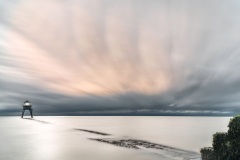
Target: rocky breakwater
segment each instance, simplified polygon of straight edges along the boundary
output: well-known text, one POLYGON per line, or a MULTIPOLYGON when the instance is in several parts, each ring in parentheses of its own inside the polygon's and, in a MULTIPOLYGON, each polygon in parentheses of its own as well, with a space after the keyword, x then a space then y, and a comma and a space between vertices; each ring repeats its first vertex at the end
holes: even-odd
POLYGON ((137 146, 141 146, 146 148, 161 149, 165 149, 170 148, 168 149, 173 149, 173 148, 166 146, 162 145, 149 142, 140 140, 135 140, 131 139, 125 140, 119 140, 103 139, 95 139, 91 138, 89 139, 93 140, 106 143, 111 144, 117 146, 129 148, 138 149, 140 148, 137 146))
POLYGON ((159 144, 149 142, 141 140, 129 139, 123 139, 119 140, 107 138, 103 139, 97 138, 89 138, 89 139, 100 142, 106 143, 117 146, 122 147, 136 149, 144 149, 144 150, 167 156, 169 156, 175 159, 175 158, 185 160, 200 160, 200 156, 199 153, 184 150, 167 146, 159 144))

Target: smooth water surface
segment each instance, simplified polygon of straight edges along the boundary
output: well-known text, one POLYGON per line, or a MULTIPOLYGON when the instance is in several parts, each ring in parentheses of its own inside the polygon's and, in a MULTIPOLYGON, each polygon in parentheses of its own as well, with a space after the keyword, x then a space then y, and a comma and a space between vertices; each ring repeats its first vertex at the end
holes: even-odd
POLYGON ((109 159, 116 160, 129 159, 133 160, 150 159, 172 159, 163 155, 146 152, 139 150, 124 148, 89 140, 89 138, 103 137, 104 136, 75 130, 76 129, 86 129, 111 134, 110 138, 120 138, 145 140, 154 143, 162 144, 174 147, 191 151, 199 152, 200 148, 203 147, 211 146, 212 140, 212 135, 216 132, 226 132, 228 128, 227 127, 230 117, 169 117, 165 116, 155 117, 101 117, 94 116, 88 117, 50 117, 46 116, 44 117, 34 117, 34 119, 22 119, 19 117, 0 117, 0 159, 47 159, 51 160, 72 159, 84 159, 82 160, 97 159, 104 160, 109 159))

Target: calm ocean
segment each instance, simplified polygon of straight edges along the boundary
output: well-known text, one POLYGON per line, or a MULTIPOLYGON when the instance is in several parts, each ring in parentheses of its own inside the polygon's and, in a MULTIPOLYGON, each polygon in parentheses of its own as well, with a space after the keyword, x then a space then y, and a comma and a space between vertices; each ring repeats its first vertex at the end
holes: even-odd
POLYGON ((40 117, 34 117, 34 120, 28 119, 22 119, 19 117, 0 117, 0 159, 57 159, 94 159, 128 159, 132 157, 131 159, 168 159, 165 157, 158 158, 154 155, 141 153, 137 154, 130 149, 127 149, 89 140, 91 138, 101 137, 102 136, 86 132, 79 132, 74 129, 82 129, 95 131, 112 134, 108 137, 118 139, 135 139, 148 141, 190 151, 199 152, 200 148, 211 146, 212 140, 212 135, 216 132, 226 132, 228 128, 227 127, 230 117, 172 117, 168 116, 142 117, 126 117, 118 116, 114 117, 108 116, 97 116, 59 117, 44 116, 40 117))

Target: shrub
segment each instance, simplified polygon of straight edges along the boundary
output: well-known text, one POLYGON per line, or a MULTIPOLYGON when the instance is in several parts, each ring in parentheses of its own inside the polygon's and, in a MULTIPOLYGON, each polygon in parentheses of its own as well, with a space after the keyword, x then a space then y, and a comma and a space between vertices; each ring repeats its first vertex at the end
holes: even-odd
POLYGON ((228 127, 229 127, 228 134, 229 144, 230 142, 229 148, 230 152, 229 150, 229 158, 236 159, 240 159, 240 115, 238 115, 234 117, 230 120, 228 127))
POLYGON ((240 137, 240 115, 238 115, 230 119, 230 121, 228 125, 229 129, 228 131, 228 135, 229 139, 236 139, 240 137))
POLYGON ((202 156, 202 160, 216 160, 217 159, 216 154, 213 149, 214 148, 209 147, 205 147, 201 149, 200 152, 202 156))
POLYGON ((217 132, 217 133, 213 135, 213 140, 212 144, 213 148, 202 148, 200 152, 201 152, 202 160, 239 160, 240 158, 240 115, 236 115, 238 116, 234 116, 230 121, 228 125, 229 128, 227 133, 217 132))
POLYGON ((217 133, 213 135, 213 140, 212 144, 214 151, 215 152, 217 156, 215 156, 219 159, 222 159, 227 157, 228 145, 229 145, 227 137, 227 133, 219 132, 217 132, 217 133))

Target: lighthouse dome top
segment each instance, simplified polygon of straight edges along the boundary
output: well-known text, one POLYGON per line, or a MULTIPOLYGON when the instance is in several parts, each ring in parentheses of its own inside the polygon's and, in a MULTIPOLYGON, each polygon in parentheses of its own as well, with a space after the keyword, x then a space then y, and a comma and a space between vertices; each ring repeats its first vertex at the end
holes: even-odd
POLYGON ((28 101, 26 101, 22 104, 25 106, 31 106, 31 102, 27 100, 28 101))

